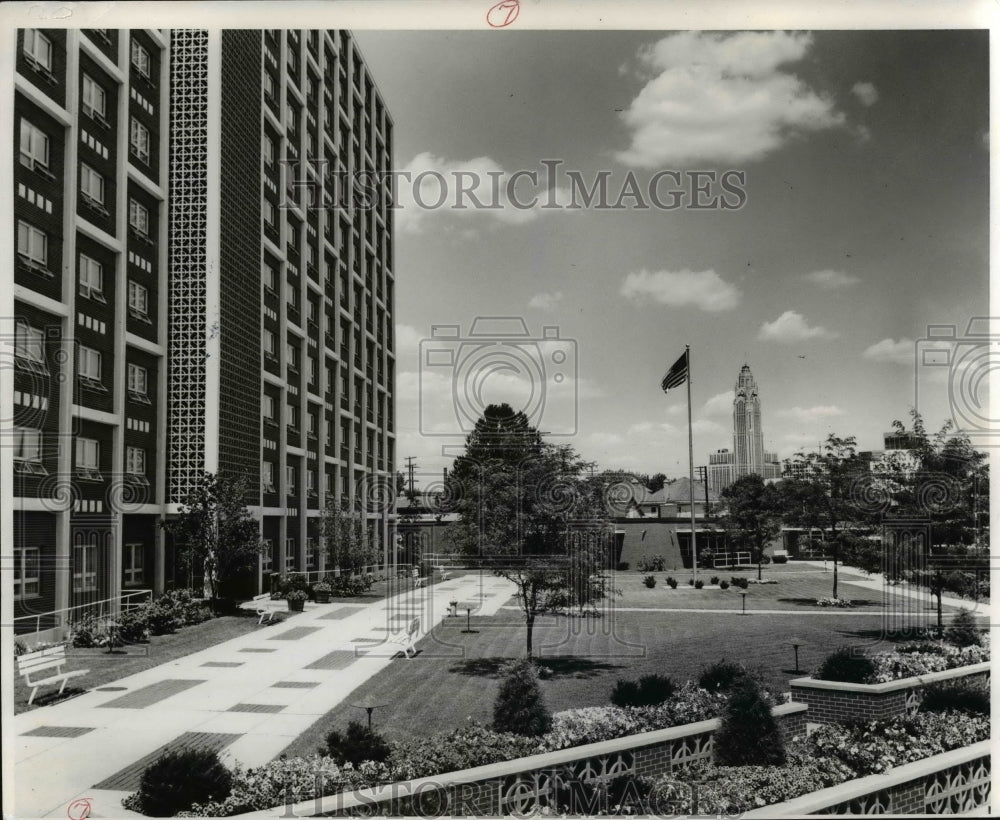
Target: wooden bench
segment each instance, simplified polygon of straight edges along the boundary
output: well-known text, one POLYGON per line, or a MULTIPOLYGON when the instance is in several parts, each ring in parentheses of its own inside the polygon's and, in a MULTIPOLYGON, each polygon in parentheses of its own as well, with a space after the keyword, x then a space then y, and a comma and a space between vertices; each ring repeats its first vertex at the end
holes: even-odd
POLYGON ((451 577, 451 572, 447 567, 443 566, 439 566, 434 568, 440 575, 441 582, 449 581, 451 577))
POLYGON ((414 588, 420 588, 424 586, 427 582, 427 577, 420 576, 419 572, 419 568, 413 566, 412 571, 412 577, 414 584, 414 588))
POLYGON ((390 635, 387 641, 391 644, 399 645, 405 657, 410 658, 410 652, 416 653, 414 643, 419 633, 420 623, 420 618, 413 618, 410 622, 406 630, 390 635))
POLYGON ((65 647, 61 645, 34 652, 23 654, 17 658, 19 672, 25 679, 25 683, 32 689, 28 702, 29 707, 40 687, 60 683, 58 694, 62 694, 68 680, 88 674, 89 670, 76 670, 63 673, 62 668, 67 661, 65 647))
POLYGON ((270 623, 273 619, 274 614, 278 611, 275 607, 276 601, 272 601, 270 593, 264 593, 254 597, 250 601, 240 604, 240 608, 249 610, 253 609, 255 613, 259 616, 258 625, 262 624, 266 618, 270 623))

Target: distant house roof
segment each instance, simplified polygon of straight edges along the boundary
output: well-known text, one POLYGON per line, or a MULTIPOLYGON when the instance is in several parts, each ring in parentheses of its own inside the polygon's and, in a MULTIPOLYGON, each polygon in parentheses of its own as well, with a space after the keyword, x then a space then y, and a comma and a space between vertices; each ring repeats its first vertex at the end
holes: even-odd
MULTIPOLYGON (((679 478, 665 483, 663 488, 653 493, 649 492, 643 485, 639 484, 634 485, 634 496, 637 504, 655 504, 688 503, 690 499, 692 484, 694 493, 694 499, 696 503, 705 501, 705 486, 703 482, 697 481, 692 482, 687 478, 679 478)), ((719 494, 715 491, 709 488, 708 497, 710 503, 719 501, 719 494)))

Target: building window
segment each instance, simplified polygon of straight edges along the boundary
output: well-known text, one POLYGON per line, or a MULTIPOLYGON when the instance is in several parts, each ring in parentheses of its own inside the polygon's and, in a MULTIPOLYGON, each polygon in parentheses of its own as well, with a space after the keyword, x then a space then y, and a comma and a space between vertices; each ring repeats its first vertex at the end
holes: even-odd
POLYGON ((130 121, 130 150, 132 155, 144 163, 148 163, 149 159, 150 141, 150 134, 148 129, 134 117, 130 121))
POLYGON ((290 465, 286 465, 286 485, 288 493, 293 493, 295 488, 296 467, 290 465))
POLYGON ((40 597, 40 549, 36 547, 15 548, 14 557, 14 600, 22 600, 40 597))
POLYGON ((307 562, 307 570, 315 570, 318 566, 318 555, 319 555, 317 539, 313 538, 306 538, 307 562))
POLYGON ((102 369, 101 354, 97 351, 89 347, 79 346, 79 352, 78 375, 82 378, 100 382, 102 369))
POLYGON ((274 209, 273 205, 266 197, 263 202, 262 210, 262 214, 265 224, 273 228, 274 226, 274 209))
POLYGON ((104 179, 102 175, 86 164, 81 164, 80 169, 80 190, 83 197, 91 203, 98 205, 103 207, 104 199, 104 179))
POLYGON ((273 166, 274 160, 274 144, 269 135, 265 134, 263 137, 263 157, 265 165, 269 167, 273 166))
POLYGON ((144 286, 133 281, 128 282, 128 307, 130 312, 137 318, 148 320, 148 289, 144 286))
POLYGON ((315 437, 317 433, 317 416, 314 410, 309 410, 307 413, 307 432, 310 437, 315 437))
POLYGON ((45 232, 26 222, 18 220, 18 255, 31 266, 45 269, 47 262, 47 250, 48 244, 45 232))
POLYGON ((73 591, 77 592, 92 591, 97 589, 97 555, 98 551, 97 540, 99 536, 95 534, 91 543, 79 543, 74 545, 73 591))
POLYGON ((141 585, 144 580, 144 562, 145 554, 144 545, 140 543, 124 544, 123 553, 123 583, 127 586, 141 585))
POLYGON ((89 116, 102 121, 105 116, 106 96, 104 89, 90 76, 84 72, 82 82, 82 107, 85 113, 89 116))
POLYGON ((52 67, 52 43, 45 35, 35 29, 26 29, 24 33, 23 50, 24 56, 38 68, 50 71, 52 67))
POLYGON ((270 72, 266 71, 263 74, 263 92, 265 96, 272 99, 275 97, 274 80, 270 72))
POLYGON ((150 53, 134 38, 131 42, 131 62, 139 74, 146 78, 150 77, 150 53))
POLYGON ((268 574, 272 571, 273 565, 273 550, 274 544, 273 539, 262 539, 263 548, 261 554, 261 568, 263 574, 268 574))
POLYGON ((44 363, 44 334, 42 330, 34 328, 23 322, 17 322, 15 326, 15 357, 29 362, 44 363))
POLYGON ((307 375, 308 383, 315 385, 317 381, 317 367, 315 358, 307 354, 307 375))
POLYGON ((103 272, 101 264, 87 255, 79 253, 79 266, 78 287, 80 295, 91 298, 101 302, 105 302, 103 295, 103 272))
POLYGON ((299 363, 298 352, 298 348, 292 343, 288 343, 286 347, 287 361, 288 368, 297 372, 299 363))
POLYGON ((49 164, 49 138, 44 132, 26 119, 22 118, 20 129, 20 162, 28 168, 37 169, 47 169, 49 164))
POLYGON ((275 493, 274 478, 274 464, 265 460, 262 464, 261 474, 262 488, 263 492, 270 493, 275 493))
POLYGON ((144 397, 147 395, 147 369, 132 363, 128 364, 127 372, 128 392, 144 397))
POLYGON ((276 358, 276 338, 274 333, 270 330, 264 328, 263 335, 263 348, 265 356, 269 358, 276 358))
POLYGON ((149 212, 147 208, 134 199, 129 199, 129 223, 132 228, 143 237, 148 237, 149 231, 149 212))
POLYGON ((288 426, 294 430, 299 429, 299 409, 297 405, 289 404, 288 407, 288 426))
POLYGON ((48 475, 42 463, 42 431, 37 429, 22 427, 13 427, 13 455, 16 472, 38 475, 48 475))
POLYGON ((315 470, 309 469, 307 472, 307 492, 309 496, 316 496, 317 492, 316 487, 316 474, 315 470))
POLYGON ((299 292, 298 285, 292 282, 288 282, 287 293, 287 297, 288 305, 292 308, 298 310, 299 306, 299 292))
POLYGON ((78 477, 90 480, 101 480, 99 460, 100 456, 100 444, 97 440, 77 437, 76 442, 76 470, 78 477))
POLYGON ((307 319, 314 324, 318 324, 318 305, 316 301, 309 298, 307 306, 307 319))
POLYGON ((130 446, 126 450, 126 472, 131 475, 137 475, 142 476, 146 473, 145 450, 142 448, 130 446))
POLYGON ((286 538, 286 544, 285 567, 286 571, 294 570, 296 565, 295 546, 295 538, 286 538))
POLYGON ((266 262, 262 264, 262 281, 265 288, 272 292, 276 292, 276 274, 274 268, 266 262))
POLYGON ((264 394, 262 398, 262 412, 265 420, 273 422, 275 419, 275 404, 274 397, 268 394, 264 394))

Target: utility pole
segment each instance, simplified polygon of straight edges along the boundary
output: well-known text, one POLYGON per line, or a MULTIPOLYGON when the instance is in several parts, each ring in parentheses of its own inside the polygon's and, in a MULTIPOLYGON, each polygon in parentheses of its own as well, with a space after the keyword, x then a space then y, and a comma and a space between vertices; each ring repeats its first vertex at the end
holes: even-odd
POLYGON ((406 457, 405 459, 407 463, 408 477, 408 491, 411 499, 413 498, 414 490, 414 477, 415 457, 406 457))
POLYGON ((707 466, 699 466, 697 469, 704 486, 705 502, 705 515, 706 519, 710 516, 710 511, 708 481, 708 470, 707 466))

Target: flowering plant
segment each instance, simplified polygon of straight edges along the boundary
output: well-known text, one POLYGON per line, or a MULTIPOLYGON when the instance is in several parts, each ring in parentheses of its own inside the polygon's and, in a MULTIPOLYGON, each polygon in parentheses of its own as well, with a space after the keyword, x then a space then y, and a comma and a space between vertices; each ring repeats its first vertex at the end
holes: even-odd
POLYGON ((816 599, 816 605, 823 607, 853 608, 853 604, 850 600, 837 597, 824 597, 816 599))

